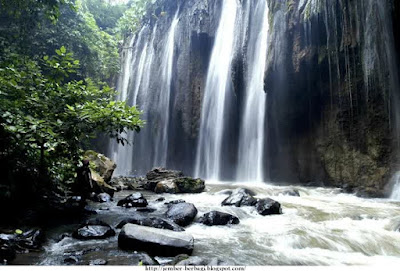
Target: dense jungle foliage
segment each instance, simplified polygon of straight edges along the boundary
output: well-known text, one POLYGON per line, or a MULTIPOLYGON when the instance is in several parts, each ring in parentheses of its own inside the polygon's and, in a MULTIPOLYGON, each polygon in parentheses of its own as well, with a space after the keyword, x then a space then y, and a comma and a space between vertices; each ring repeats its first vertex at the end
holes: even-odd
MULTIPOLYGON (((123 37, 134 32, 149 0, 132 0, 126 3, 122 1, 92 0, 0 0, 0 170, 1 174, 0 187, 11 187, 11 191, 37 191, 37 187, 45 187, 51 184, 66 184, 74 182, 77 168, 80 166, 82 153, 92 139, 103 132, 123 144, 128 143, 123 132, 127 130, 135 130, 139 132, 144 123, 140 118, 140 112, 134 107, 130 107, 124 102, 114 102, 116 92, 112 87, 120 69, 119 58, 119 50, 123 37)), ((8 190, 2 189, 1 200, 13 197, 8 190)))

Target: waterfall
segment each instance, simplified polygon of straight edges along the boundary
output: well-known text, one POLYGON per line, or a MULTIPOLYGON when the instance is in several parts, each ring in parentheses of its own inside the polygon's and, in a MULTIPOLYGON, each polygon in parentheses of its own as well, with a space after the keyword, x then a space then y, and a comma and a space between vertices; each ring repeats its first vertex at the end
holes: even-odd
POLYGON ((172 22, 167 38, 163 53, 163 58, 161 66, 161 78, 160 78, 162 85, 160 89, 161 90, 158 97, 157 108, 159 114, 158 117, 159 130, 158 131, 158 136, 155 143, 155 157, 152 165, 159 166, 166 166, 167 161, 168 145, 168 134, 170 118, 170 103, 172 87, 172 76, 174 59, 175 43, 175 36, 176 30, 179 20, 178 15, 179 11, 178 10, 172 22))
POLYGON ((143 111, 142 117, 147 123, 140 133, 135 135, 134 142, 134 146, 130 148, 133 160, 131 165, 129 165, 130 171, 132 175, 141 174, 153 166, 153 153, 152 149, 154 146, 154 140, 151 129, 148 128, 151 124, 151 110, 153 107, 150 101, 153 95, 150 90, 151 84, 153 80, 153 74, 157 70, 155 66, 156 60, 155 56, 156 52, 154 48, 157 30, 157 25, 155 25, 152 33, 150 39, 144 59, 139 64, 139 68, 143 62, 143 72, 141 76, 135 80, 142 80, 138 89, 134 89, 136 96, 136 104, 139 109, 143 111))
MULTIPOLYGON (((126 55, 124 59, 123 67, 121 72, 117 87, 118 93, 117 100, 126 101, 130 104, 132 104, 129 98, 130 91, 131 79, 135 72, 136 71, 139 76, 141 72, 139 67, 138 71, 133 68, 136 61, 138 57, 140 44, 142 43, 144 33, 146 28, 142 28, 137 37, 137 45, 133 47, 135 41, 135 37, 132 37, 126 50, 126 55)), ((114 173, 117 175, 128 175, 131 173, 129 171, 131 167, 132 163, 132 149, 130 148, 113 143, 111 152, 113 160, 119 165, 114 173)), ((130 131, 122 135, 127 138, 129 142, 133 142, 134 136, 134 132, 130 131)), ((140 58, 143 58, 143 55, 146 55, 144 50, 140 58)), ((140 83, 137 81, 135 84, 138 86, 140 83)))
POLYGON ((386 177, 390 169, 386 160, 390 156, 389 135, 391 131, 400 131, 400 108, 397 93, 399 89, 390 4, 386 1, 371 0, 339 1, 320 0, 282 1, 250 0, 232 0, 212 1, 186 1, 177 12, 177 5, 169 5, 162 16, 146 17, 139 33, 124 47, 133 47, 124 53, 122 73, 118 83, 119 99, 138 107, 146 124, 139 134, 128 133, 126 137, 135 144, 128 147, 113 147, 113 157, 118 164, 117 175, 143 175, 154 166, 169 167, 191 175, 209 180, 228 180, 242 182, 263 182, 268 180, 321 183, 328 178, 337 186, 348 182, 365 187, 386 177), (369 183, 357 182, 370 177, 374 179, 369 183), (369 170, 363 170, 366 165, 371 166, 369 170))
POLYGON ((255 11, 250 18, 251 29, 248 48, 248 64, 247 85, 245 95, 245 105, 241 126, 239 141, 239 161, 237 171, 237 180, 242 181, 255 181, 260 182, 264 181, 263 167, 264 157, 265 132, 266 95, 264 91, 264 75, 266 66, 267 48, 267 42, 269 26, 268 7, 266 1, 260 0, 256 3, 255 11))
POLYGON ((400 171, 398 171, 398 173, 397 171, 393 177, 392 176, 391 183, 393 183, 393 187, 392 192, 390 196, 391 199, 396 200, 400 200, 400 171))
POLYGON ((224 0, 222 5, 222 11, 209 66, 207 75, 206 84, 202 105, 201 119, 199 139, 197 147, 197 152, 195 168, 195 176, 200 176, 209 179, 219 179, 220 175, 220 165, 222 157, 221 152, 224 128, 224 111, 226 94, 229 90, 229 86, 231 65, 234 49, 235 33, 235 24, 238 5, 237 0, 224 0))

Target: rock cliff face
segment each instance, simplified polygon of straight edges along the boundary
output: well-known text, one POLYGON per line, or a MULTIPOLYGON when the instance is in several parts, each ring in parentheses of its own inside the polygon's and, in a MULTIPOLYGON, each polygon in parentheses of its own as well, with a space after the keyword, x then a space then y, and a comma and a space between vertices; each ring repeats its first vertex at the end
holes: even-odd
MULTIPOLYGON (((396 0, 266 0, 269 8, 269 32, 267 62, 264 80, 264 90, 267 94, 265 155, 264 160, 266 180, 278 183, 310 183, 343 187, 373 195, 383 195, 393 173, 400 168, 398 155, 400 112, 399 99, 398 66, 400 43, 399 23, 400 5, 396 0)), ((132 59, 121 77, 119 88, 126 81, 128 98, 136 95, 139 108, 143 109, 148 125, 136 139, 132 152, 119 159, 130 159, 131 170, 120 174, 144 173, 154 166, 163 166, 183 170, 188 174, 193 172, 199 134, 202 102, 210 59, 224 1, 218 0, 158 0, 144 19, 143 29, 124 47, 134 47, 132 59), (176 13, 179 19, 173 39, 170 98, 167 108, 160 108, 160 91, 165 84, 160 76, 165 54, 164 48, 176 13), (158 116, 162 115, 169 111, 166 137, 167 153, 164 165, 154 165, 160 146, 154 139, 160 136, 163 123, 158 116), (141 70, 140 61, 146 48, 145 64, 141 70)), ((230 164, 224 168, 225 178, 234 178, 227 172, 237 166, 237 149, 239 123, 243 108, 247 56, 245 52, 247 33, 252 26, 238 22, 236 34, 244 45, 236 46, 231 68, 232 96, 229 101, 229 112, 224 139, 224 163, 230 164)), ((247 6, 249 0, 237 0, 243 14, 247 6)), ((122 51, 123 60, 127 61, 128 49, 122 51)))
POLYGON ((395 39, 398 35, 391 13, 399 10, 389 1, 343 1, 308 0, 300 1, 270 1, 269 3, 273 17, 274 37, 271 44, 266 77, 266 89, 270 94, 268 112, 270 127, 270 146, 271 175, 278 179, 296 179, 302 182, 313 181, 360 190, 369 194, 379 195, 384 192, 391 175, 397 169, 398 119, 398 71, 396 61, 395 39))

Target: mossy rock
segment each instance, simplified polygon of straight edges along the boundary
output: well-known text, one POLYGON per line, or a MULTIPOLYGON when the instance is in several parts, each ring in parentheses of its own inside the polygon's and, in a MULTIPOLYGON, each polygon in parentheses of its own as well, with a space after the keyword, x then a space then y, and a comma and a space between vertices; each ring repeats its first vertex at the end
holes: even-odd
POLYGON ((205 184, 204 180, 200 179, 196 179, 189 177, 181 177, 183 178, 178 178, 174 180, 175 183, 178 188, 180 193, 199 193, 203 192, 205 188, 205 184))
POLYGON ((114 192, 118 191, 117 190, 117 189, 111 186, 95 171, 91 169, 90 168, 92 179, 95 184, 94 190, 98 193, 107 193, 112 196, 113 196, 114 192))
POLYGON ((89 160, 92 168, 92 170, 96 171, 103 179, 106 183, 110 183, 112 175, 117 165, 109 158, 102 154, 96 152, 92 150, 89 150, 84 153, 84 158, 85 160, 89 160))

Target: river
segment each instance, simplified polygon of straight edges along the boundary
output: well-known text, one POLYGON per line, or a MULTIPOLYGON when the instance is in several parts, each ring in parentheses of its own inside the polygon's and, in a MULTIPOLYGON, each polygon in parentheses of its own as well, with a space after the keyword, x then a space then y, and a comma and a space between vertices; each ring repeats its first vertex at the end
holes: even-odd
MULTIPOLYGON (((194 236, 195 244, 193 255, 209 258, 217 257, 232 265, 373 265, 400 263, 400 202, 384 199, 364 199, 348 194, 341 193, 339 189, 293 186, 274 186, 266 184, 233 183, 207 183, 206 192, 198 194, 161 195, 142 191, 149 203, 149 207, 157 209, 153 214, 162 215, 167 209, 166 204, 155 200, 163 196, 167 201, 181 199, 194 204, 199 212, 196 219, 204 213, 214 210, 231 213, 241 220, 239 225, 209 227, 195 222, 186 228, 186 232, 194 236), (257 213, 254 207, 241 207, 221 206, 221 202, 227 197, 226 190, 245 187, 255 192, 257 198, 270 197, 280 202, 282 206, 283 215, 262 216, 257 213), (281 191, 297 189, 301 197, 289 196, 281 193, 281 191)), ((117 236, 105 240, 81 241, 68 237, 58 241, 60 234, 71 232, 80 224, 76 220, 74 223, 58 225, 46 230, 48 240, 44 252, 19 256, 14 263, 19 264, 52 265, 63 265, 65 259, 71 255, 77 259, 79 264, 88 264, 91 260, 106 259, 109 265, 137 265, 140 254, 118 250, 117 236)), ((124 191, 116 193, 113 203, 89 203, 99 213, 91 216, 101 219, 113 226, 136 211, 116 206, 118 200, 128 196, 132 191, 124 191)), ((161 263, 168 263, 169 258, 155 258, 161 263)))

